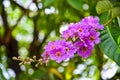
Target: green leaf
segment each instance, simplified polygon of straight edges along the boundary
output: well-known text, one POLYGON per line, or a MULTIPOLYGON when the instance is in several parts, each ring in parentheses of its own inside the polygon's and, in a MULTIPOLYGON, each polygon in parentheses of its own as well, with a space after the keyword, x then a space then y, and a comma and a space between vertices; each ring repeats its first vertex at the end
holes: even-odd
POLYGON ((120 29, 117 25, 113 25, 115 26, 109 27, 109 28, 113 38, 116 42, 117 44, 117 39, 119 38, 120 34, 120 29))
POLYGON ((119 27, 109 27, 107 26, 105 30, 101 31, 101 37, 100 35, 101 39, 101 44, 100 42, 99 46, 102 52, 106 54, 107 56, 113 60, 120 66, 120 49, 117 43, 117 38, 120 34, 120 32, 119 27))
POLYGON ((83 3, 82 0, 67 0, 68 3, 74 8, 80 11, 82 11, 82 7, 83 3))
POLYGON ((112 18, 119 16, 120 16, 120 7, 116 7, 112 9, 112 18))
POLYGON ((55 1, 56 0, 44 0, 43 4, 45 8, 46 7, 49 6, 51 3, 55 1))
POLYGON ((110 13, 106 12, 100 15, 100 23, 102 24, 106 23, 109 19, 109 14, 110 13))
POLYGON ((104 1, 99 1, 96 6, 96 10, 98 14, 100 14, 104 12, 108 11, 113 8, 113 7, 110 1, 108 0, 102 0, 104 1))
POLYGON ((19 76, 19 79, 17 80, 29 80, 29 75, 26 74, 22 72, 19 76))
POLYGON ((36 70, 32 76, 31 74, 31 80, 51 80, 49 74, 49 73, 47 69, 48 68, 45 68, 41 67, 41 68, 36 70), (45 77, 44 78, 44 76, 45 76, 45 77))

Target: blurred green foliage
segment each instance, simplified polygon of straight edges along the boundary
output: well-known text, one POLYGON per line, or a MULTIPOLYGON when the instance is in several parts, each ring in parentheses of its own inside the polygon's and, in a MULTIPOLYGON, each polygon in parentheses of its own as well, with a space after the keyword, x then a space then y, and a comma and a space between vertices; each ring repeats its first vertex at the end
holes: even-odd
MULTIPOLYGON (((0 80, 95 80, 108 79, 115 80, 120 79, 120 72, 119 68, 120 64, 120 4, 119 0, 15 0, 17 1, 9 0, 1 0, 0 3, 0 80), (81 20, 83 17, 91 16, 90 15, 94 16, 98 16, 101 24, 105 24, 105 30, 101 31, 101 43, 98 45, 96 45, 91 56, 90 57, 86 59, 82 59, 81 57, 77 56, 70 60, 69 59, 61 63, 57 63, 54 61, 50 61, 47 66, 45 65, 40 66, 37 68, 34 67, 34 63, 30 65, 24 65, 16 66, 21 69, 18 73, 16 69, 15 69, 10 66, 10 65, 14 66, 14 64, 17 64, 12 59, 13 56, 19 55, 23 57, 24 58, 31 57, 36 54, 37 58, 38 58, 42 57, 40 55, 42 54, 44 45, 48 43, 46 42, 57 40, 55 39, 60 39, 60 33, 61 27, 63 27, 68 24, 72 22, 77 22, 81 20), (102 72, 102 71, 106 70, 108 71, 114 68, 116 68, 115 73, 109 79, 107 74, 105 77, 103 77, 102 72), (108 57, 106 59, 105 53, 108 57), (14 43, 16 42, 17 44, 14 43), (16 76, 15 74, 16 71, 16 76)), ((104 75, 106 74, 105 72, 104 75)))

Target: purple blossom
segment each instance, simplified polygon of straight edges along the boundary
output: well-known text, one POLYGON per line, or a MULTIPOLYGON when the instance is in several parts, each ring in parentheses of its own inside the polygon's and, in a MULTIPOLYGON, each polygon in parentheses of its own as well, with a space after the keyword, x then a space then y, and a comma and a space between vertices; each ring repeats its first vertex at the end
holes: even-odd
POLYGON ((73 23, 69 25, 67 30, 63 31, 62 36, 63 38, 67 40, 69 38, 78 37, 79 35, 79 38, 83 36, 88 36, 89 35, 89 31, 92 29, 99 30, 103 30, 104 29, 103 25, 100 24, 99 21, 98 17, 93 18, 95 17, 92 16, 87 17, 83 18, 80 22, 76 23, 73 23))
POLYGON ((89 26, 90 29, 94 29, 93 28, 97 30, 103 30, 104 28, 104 26, 99 23, 99 18, 97 17, 94 18, 93 16, 91 16, 83 18, 80 22, 84 24, 85 26, 89 26))
POLYGON ((76 52, 76 48, 73 46, 72 42, 67 42, 64 40, 57 40, 54 42, 49 42, 48 45, 46 45, 44 49, 45 49, 45 51, 42 56, 43 56, 43 57, 45 61, 47 57, 49 54, 49 58, 53 60, 56 60, 58 63, 68 58, 70 58, 74 57, 74 53, 76 52), (47 55, 46 57, 46 53, 47 51, 47 55))
POLYGON ((90 56, 92 52, 93 47, 89 44, 85 44, 79 41, 74 44, 76 46, 77 50, 77 54, 83 58, 86 58, 90 56))
POLYGON ((73 44, 72 42, 65 42, 64 44, 63 42, 65 53, 67 54, 68 58, 73 58, 74 57, 74 53, 76 53, 76 48, 73 44))
POLYGON ((56 62, 60 63, 61 62, 66 59, 67 59, 67 54, 65 54, 65 51, 61 48, 57 49, 53 49, 50 53, 50 59, 52 60, 56 60, 56 62))
POLYGON ((61 35, 63 38, 67 40, 69 38, 73 37, 74 33, 75 33, 76 29, 74 29, 75 25, 75 23, 71 23, 68 27, 68 29, 62 32, 64 33, 61 35))
POLYGON ((100 33, 101 32, 95 32, 97 31, 93 29, 93 30, 90 31, 89 40, 92 45, 97 44, 100 42, 100 37, 99 39, 100 33))
POLYGON ((66 40, 57 40, 53 42, 49 42, 44 48, 45 50, 43 54, 42 55, 42 56, 45 61, 49 58, 49 59, 54 60, 59 63, 68 58, 72 58, 74 57, 74 53, 76 53, 83 58, 85 58, 89 57, 92 53, 92 51, 94 47, 94 45, 99 43, 100 41, 100 37, 99 39, 100 34, 101 33, 97 31, 99 30, 103 30, 104 29, 103 25, 100 24, 99 21, 98 17, 89 16, 84 18, 80 21, 76 23, 72 23, 69 25, 67 30, 63 31, 62 35, 60 36, 66 40))
POLYGON ((80 37, 84 36, 88 36, 89 34, 89 28, 86 26, 85 26, 79 22, 75 24, 76 33, 75 31, 75 33, 80 37))
POLYGON ((42 55, 44 61, 46 62, 49 58, 49 53, 45 51, 42 55))

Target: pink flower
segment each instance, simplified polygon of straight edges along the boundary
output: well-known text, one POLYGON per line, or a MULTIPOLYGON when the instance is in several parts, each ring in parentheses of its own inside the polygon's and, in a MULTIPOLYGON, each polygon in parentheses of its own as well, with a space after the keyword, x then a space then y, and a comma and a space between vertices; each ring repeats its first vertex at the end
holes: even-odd
POLYGON ((69 25, 67 30, 63 31, 62 35, 61 36, 66 40, 57 40, 54 42, 50 42, 46 45, 44 49, 45 49, 45 51, 42 55, 42 58, 43 56, 44 60, 48 60, 46 59, 48 58, 52 60, 56 60, 59 63, 68 58, 72 58, 74 57, 74 53, 76 53, 83 58, 85 58, 89 57, 92 53, 92 51, 94 47, 94 45, 99 43, 100 41, 100 37, 99 39, 100 34, 99 30, 103 30, 104 28, 104 26, 99 23, 99 21, 98 17, 88 16, 90 17, 87 17, 83 18, 80 22, 74 23, 72 23, 69 25))
POLYGON ((83 58, 86 58, 90 56, 92 52, 93 47, 91 45, 87 44, 87 45, 79 41, 74 44, 76 46, 77 50, 77 54, 83 58))

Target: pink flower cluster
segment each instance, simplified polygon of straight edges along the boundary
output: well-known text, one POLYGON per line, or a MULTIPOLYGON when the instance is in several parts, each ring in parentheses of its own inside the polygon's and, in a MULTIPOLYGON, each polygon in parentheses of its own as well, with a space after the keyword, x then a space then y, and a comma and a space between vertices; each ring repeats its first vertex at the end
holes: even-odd
POLYGON ((59 63, 68 58, 73 58, 75 53, 76 53, 83 58, 86 58, 90 56, 94 47, 94 45, 99 43, 100 41, 100 37, 99 39, 100 34, 101 33, 97 31, 99 30, 103 30, 104 28, 104 26, 99 23, 99 19, 96 17, 91 16, 83 18, 80 22, 76 23, 72 23, 69 25, 67 30, 63 31, 63 32, 61 36, 64 39, 53 41, 55 42, 49 42, 44 48, 45 50, 43 54, 42 55, 43 59, 46 61, 48 58, 52 60, 56 60, 59 63))

